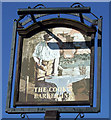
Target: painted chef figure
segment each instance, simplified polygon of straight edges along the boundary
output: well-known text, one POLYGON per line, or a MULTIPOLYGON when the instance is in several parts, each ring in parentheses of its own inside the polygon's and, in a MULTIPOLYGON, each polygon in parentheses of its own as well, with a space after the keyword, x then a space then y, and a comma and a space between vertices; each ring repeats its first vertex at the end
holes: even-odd
POLYGON ((36 62, 37 66, 37 79, 38 81, 45 80, 46 77, 54 75, 55 76, 59 75, 58 74, 58 68, 59 60, 60 56, 59 47, 56 41, 55 43, 53 40, 54 40, 53 38, 49 38, 49 36, 50 35, 46 34, 42 37, 44 37, 44 41, 39 42, 36 46, 33 54, 34 61, 36 62), (50 44, 53 42, 54 44, 53 43, 54 47, 55 48, 57 49, 53 49, 53 46, 50 47, 50 44))

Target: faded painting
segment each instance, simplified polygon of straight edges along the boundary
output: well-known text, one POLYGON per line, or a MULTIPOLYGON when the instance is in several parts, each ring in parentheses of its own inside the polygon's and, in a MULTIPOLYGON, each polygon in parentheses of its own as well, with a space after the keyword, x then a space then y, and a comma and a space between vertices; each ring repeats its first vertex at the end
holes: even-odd
POLYGON ((55 27, 57 28, 48 29, 52 32, 50 34, 45 31, 42 31, 36 34, 29 38, 25 38, 23 41, 22 60, 20 77, 19 94, 19 102, 45 102, 58 101, 56 102, 63 101, 89 101, 90 81, 90 70, 91 54, 90 45, 91 37, 88 36, 74 29, 63 27, 55 27))

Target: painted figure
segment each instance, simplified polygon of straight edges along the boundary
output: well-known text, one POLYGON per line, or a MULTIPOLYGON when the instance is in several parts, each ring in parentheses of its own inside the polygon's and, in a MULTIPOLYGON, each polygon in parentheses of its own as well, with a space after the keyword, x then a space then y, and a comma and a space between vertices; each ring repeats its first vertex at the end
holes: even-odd
POLYGON ((50 35, 46 34, 44 36, 44 41, 39 42, 35 48, 33 55, 34 61, 36 62, 37 66, 37 78, 38 82, 40 80, 45 80, 46 77, 54 75, 54 76, 57 75, 58 75, 58 67, 60 54, 58 45, 55 41, 54 43, 53 41, 53 38, 49 38, 49 36, 50 35), (49 45, 53 42, 54 44, 53 45, 55 46, 51 46, 49 45), (57 47, 56 48, 56 49, 53 48, 57 47))

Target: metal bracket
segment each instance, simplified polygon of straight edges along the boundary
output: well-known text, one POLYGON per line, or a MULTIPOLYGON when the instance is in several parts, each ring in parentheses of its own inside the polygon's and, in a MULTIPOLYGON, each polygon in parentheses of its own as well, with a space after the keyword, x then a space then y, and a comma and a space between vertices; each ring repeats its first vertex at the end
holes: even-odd
POLYGON ((28 120, 30 120, 27 114, 22 114, 19 116, 23 119, 25 119, 26 116, 28 120))
POLYGON ((57 111, 52 111, 54 110, 50 111, 46 111, 45 114, 45 120, 59 120, 60 116, 59 114, 61 114, 57 111))
POLYGON ((77 119, 80 115, 80 118, 84 118, 84 113, 79 113, 74 120, 78 120, 77 119))

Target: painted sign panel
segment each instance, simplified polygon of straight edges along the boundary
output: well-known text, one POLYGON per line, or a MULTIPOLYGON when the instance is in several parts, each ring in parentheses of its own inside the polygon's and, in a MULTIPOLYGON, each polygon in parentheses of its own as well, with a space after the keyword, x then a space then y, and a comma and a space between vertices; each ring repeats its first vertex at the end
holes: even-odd
POLYGON ((48 103, 55 102, 57 103, 62 102, 85 101, 89 101, 90 99, 89 95, 90 87, 90 71, 91 55, 91 51, 90 47, 91 37, 84 34, 83 34, 75 29, 68 28, 64 27, 56 27, 49 30, 62 42, 59 42, 52 36, 46 33, 46 31, 42 31, 36 34, 29 38, 24 38, 23 42, 22 57, 21 69, 20 78, 19 93, 19 97, 18 101, 20 102, 33 103, 48 103))

